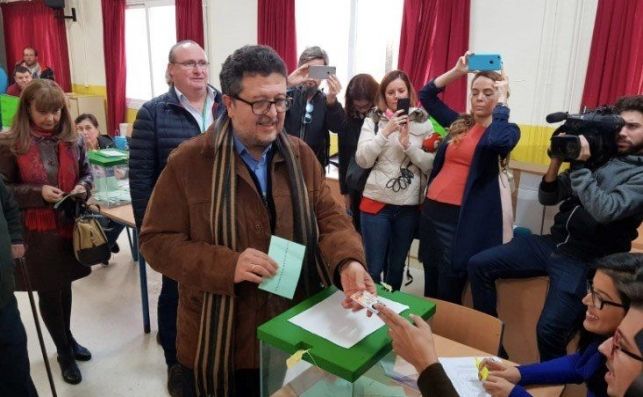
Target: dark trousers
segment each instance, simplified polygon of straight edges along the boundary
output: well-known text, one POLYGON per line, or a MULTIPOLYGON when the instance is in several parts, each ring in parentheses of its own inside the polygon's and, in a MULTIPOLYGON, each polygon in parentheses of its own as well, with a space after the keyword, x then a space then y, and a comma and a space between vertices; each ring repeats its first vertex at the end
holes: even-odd
POLYGON ((495 280, 513 278, 524 278, 545 275, 549 276, 549 286, 544 307, 537 325, 537 339, 541 362, 566 355, 566 346, 573 335, 581 326, 585 308, 581 301, 586 292, 586 282, 589 273, 587 264, 581 260, 557 253, 555 244, 550 236, 540 236, 531 235, 516 237, 509 243, 483 251, 469 259, 468 271, 473 297, 474 308, 497 317, 495 280))
POLYGON ((162 285, 157 307, 158 313, 158 322, 159 336, 162 348, 164 352, 165 360, 168 367, 177 363, 176 353, 177 321, 178 295, 178 283, 175 281, 165 276, 162 276, 162 285))
POLYGON ((0 308, 0 396, 7 397, 33 397, 38 395, 30 376, 30 368, 27 347, 27 339, 25 330, 21 321, 15 296, 11 295, 9 302, 4 307, 0 308))
MULTIPOLYGON (((259 369, 241 369, 235 371, 235 393, 228 397, 260 397, 260 373, 259 369)), ((194 375, 194 371, 182 365, 181 364, 183 379, 182 397, 196 397, 196 388, 194 375)))
POLYGON ((454 269, 452 265, 452 245, 458 222, 460 207, 454 205, 439 203, 428 199, 423 205, 420 229, 421 247, 421 258, 425 272, 425 285, 424 296, 433 297, 455 303, 461 304, 463 291, 466 283, 466 269, 454 269))
POLYGON ((73 340, 73 336, 70 329, 70 323, 72 304, 72 295, 71 284, 69 284, 58 290, 38 291, 38 299, 40 313, 44 323, 52 338, 56 347, 59 356, 72 357, 73 340))
POLYGON ((351 191, 349 192, 350 202, 350 210, 349 214, 352 218, 353 224, 358 233, 361 233, 361 213, 359 207, 362 195, 362 192, 351 191))
POLYGON ((384 272, 384 281, 390 285, 395 290, 400 290, 406 258, 417 227, 419 214, 417 206, 400 206, 387 204, 377 215, 361 212, 361 230, 364 246, 368 270, 375 283, 379 283, 381 279, 381 273, 384 272))

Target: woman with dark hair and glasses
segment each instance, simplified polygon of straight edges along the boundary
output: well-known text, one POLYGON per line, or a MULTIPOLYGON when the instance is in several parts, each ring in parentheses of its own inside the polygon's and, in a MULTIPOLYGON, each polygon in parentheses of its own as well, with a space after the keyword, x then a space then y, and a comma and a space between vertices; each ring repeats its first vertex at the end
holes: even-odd
POLYGON ((432 166, 434 155, 423 150, 422 143, 434 131, 426 113, 423 109, 408 106, 417 103, 416 94, 408 77, 403 71, 395 70, 385 75, 378 89, 377 109, 369 114, 363 124, 355 155, 356 163, 363 168, 371 168, 364 190, 360 205, 361 217, 361 229, 369 272, 375 282, 380 282, 384 270, 384 281, 397 291, 401 288, 404 263, 418 224, 419 214, 419 206, 422 201, 426 184, 426 174, 432 166))
POLYGON ((335 76, 329 76, 328 80, 329 92, 327 96, 327 120, 330 129, 338 133, 339 159, 339 182, 340 192, 344 196, 346 209, 351 214, 355 228, 360 232, 360 217, 359 207, 362 191, 357 191, 347 185, 346 180, 348 165, 355 156, 358 141, 365 118, 375 105, 375 101, 379 85, 375 79, 369 74, 357 74, 350 80, 345 93, 345 110, 335 97, 341 90, 341 85, 335 76))
POLYGON ((588 390, 588 396, 607 396, 607 385, 604 378, 606 371, 605 358, 598 350, 599 345, 612 336, 625 316, 631 302, 620 288, 621 285, 631 282, 643 264, 640 258, 628 253, 618 253, 599 259, 594 265, 596 271, 592 280, 588 281, 587 292, 582 301, 587 307, 583 324, 578 352, 570 355, 539 363, 515 367, 489 360, 483 360, 481 367, 488 367, 489 375, 483 386, 492 397, 511 396, 527 396, 531 395, 522 387, 526 385, 585 383, 588 390))

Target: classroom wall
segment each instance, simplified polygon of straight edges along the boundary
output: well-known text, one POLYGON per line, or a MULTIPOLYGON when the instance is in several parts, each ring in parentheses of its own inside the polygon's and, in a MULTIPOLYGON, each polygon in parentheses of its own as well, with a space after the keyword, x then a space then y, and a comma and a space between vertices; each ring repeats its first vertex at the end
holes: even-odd
POLYGON ((66 15, 71 15, 71 7, 76 8, 77 22, 67 20, 66 25, 72 84, 72 90, 78 94, 106 95, 106 84, 103 47, 102 13, 100 0, 92 0, 86 1, 72 0, 66 2, 66 15))
POLYGON ((545 115, 557 111, 579 112, 589 55, 597 4, 597 0, 493 0, 471 0, 470 49, 482 53, 502 53, 504 66, 510 80, 511 96, 509 100, 512 120, 521 126, 521 141, 512 154, 514 159, 538 163, 548 163, 546 152, 553 127, 545 123, 545 115))

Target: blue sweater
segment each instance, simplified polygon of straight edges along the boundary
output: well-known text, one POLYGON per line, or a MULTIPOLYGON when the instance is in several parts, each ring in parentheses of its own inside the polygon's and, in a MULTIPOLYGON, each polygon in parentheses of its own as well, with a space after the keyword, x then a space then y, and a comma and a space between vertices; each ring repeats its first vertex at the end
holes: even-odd
MULTIPOLYGON (((451 249, 451 259, 453 268, 460 273, 466 272, 466 266, 470 257, 486 249, 502 244, 502 212, 498 180, 499 166, 499 156, 505 158, 515 146, 520 138, 520 131, 517 125, 509 122, 509 107, 497 106, 493 111, 492 122, 485 130, 475 150, 466 183, 456 231, 451 249), (481 225, 486 229, 481 231, 481 225)), ((430 81, 419 92, 420 101, 429 114, 443 126, 448 127, 460 116, 440 100, 437 95, 443 90, 436 87, 434 81, 430 81)), ((440 171, 444 163, 447 145, 444 141, 437 150, 429 182, 433 180, 440 171)))
POLYGON ((522 377, 519 384, 514 387, 508 397, 517 397, 532 396, 521 386, 528 385, 558 385, 570 383, 575 383, 579 384, 585 382, 588 389, 588 397, 607 397, 607 386, 604 379, 605 369, 605 358, 598 350, 599 342, 594 342, 581 352, 540 363, 522 366, 517 367, 522 377))

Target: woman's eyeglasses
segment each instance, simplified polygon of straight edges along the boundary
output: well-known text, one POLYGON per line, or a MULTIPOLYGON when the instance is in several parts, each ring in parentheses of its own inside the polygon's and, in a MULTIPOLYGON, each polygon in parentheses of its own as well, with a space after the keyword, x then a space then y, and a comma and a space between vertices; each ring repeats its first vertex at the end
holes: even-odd
POLYGON ((631 358, 643 363, 643 357, 627 350, 622 348, 621 343, 622 337, 619 331, 617 330, 612 338, 611 355, 612 357, 616 351, 620 351, 631 358))
POLYGON ((303 117, 302 122, 304 124, 310 124, 312 121, 312 113, 314 109, 314 107, 312 103, 307 101, 305 109, 306 112, 303 117))
POLYGON ((598 295, 594 290, 591 281, 587 280, 587 293, 590 294, 593 306, 599 310, 602 310, 605 305, 623 308, 627 308, 627 306, 621 303, 613 302, 614 301, 605 300, 598 295))

